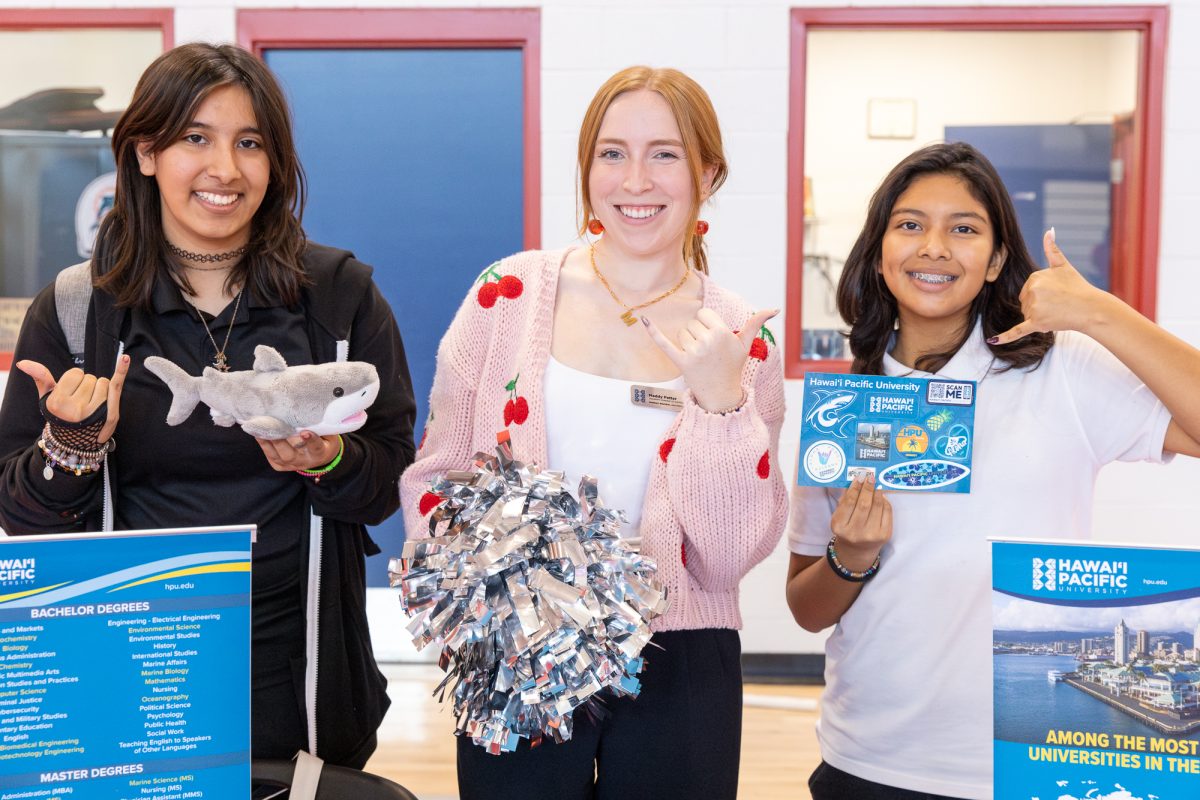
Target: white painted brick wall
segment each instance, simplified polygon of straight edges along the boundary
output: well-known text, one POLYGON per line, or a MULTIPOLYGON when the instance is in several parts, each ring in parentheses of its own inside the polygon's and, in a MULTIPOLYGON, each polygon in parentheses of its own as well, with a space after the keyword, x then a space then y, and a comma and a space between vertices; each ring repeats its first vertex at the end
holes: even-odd
MULTIPOLYGON (((694 75, 711 92, 726 133, 733 175, 707 216, 712 223, 711 244, 716 278, 760 305, 783 305, 786 198, 785 184, 789 49, 789 8, 797 4, 775 0, 713 1, 697 0, 550 0, 527 2, 424 0, 420 3, 375 0, 353 4, 362 7, 542 7, 543 245, 554 248, 572 240, 575 225, 574 166, 575 133, 590 94, 612 71, 636 62, 678 67, 694 75)), ((1200 102, 1200 0, 1173 0, 1171 9, 1165 113, 1160 318, 1167 328, 1200 345, 1200 252, 1193 233, 1200 214, 1200 102)), ((1200 516, 1200 462, 1170 466, 1114 465, 1101 476, 1095 517, 1098 536, 1109 538, 1137 537, 1155 541, 1190 541, 1200 516)), ((745 649, 760 652, 817 651, 822 638, 802 633, 792 622, 783 602, 782 586, 787 557, 783 546, 744 583, 745 649)), ((349 5, 323 0, 259 0, 250 4, 224 0, 182 0, 176 4, 176 40, 235 40, 235 10, 241 8, 326 7, 349 5)), ((791 411, 785 424, 780 458, 791 475, 798 432, 799 384, 787 387, 791 411)), ((100 0, 65 0, 59 3, 30 0, 0 0, 3 7, 159 7, 162 2, 139 0, 117 4, 100 0)), ((1076 5, 1126 5, 1128 0, 1094 0, 1076 5)), ((976 5, 948 0, 926 1, 923 5, 976 5)), ((872 5, 908 5, 903 2, 875 0, 872 5)), ((985 2, 981 5, 1022 4, 985 2)))

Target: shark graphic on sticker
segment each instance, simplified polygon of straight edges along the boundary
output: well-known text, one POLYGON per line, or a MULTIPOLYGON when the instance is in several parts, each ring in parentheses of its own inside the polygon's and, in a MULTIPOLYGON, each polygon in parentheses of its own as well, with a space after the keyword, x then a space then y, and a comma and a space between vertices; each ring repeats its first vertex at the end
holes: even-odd
POLYGON ((841 413, 859 396, 854 391, 838 391, 816 390, 812 393, 817 403, 805 417, 805 422, 822 433, 840 438, 848 438, 847 427, 857 415, 850 413, 841 413))

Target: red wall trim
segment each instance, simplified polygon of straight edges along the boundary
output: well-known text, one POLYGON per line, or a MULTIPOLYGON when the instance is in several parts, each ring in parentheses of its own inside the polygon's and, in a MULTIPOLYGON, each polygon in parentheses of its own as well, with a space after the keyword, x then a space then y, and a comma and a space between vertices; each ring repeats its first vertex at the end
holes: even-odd
POLYGON ((1014 7, 794 8, 791 12, 790 97, 788 147, 788 194, 785 375, 789 378, 802 378, 806 371, 846 371, 848 361, 802 360, 803 198, 806 67, 806 42, 809 29, 900 29, 1034 31, 1134 30, 1142 34, 1136 126, 1139 134, 1134 172, 1141 175, 1141 185, 1131 196, 1140 213, 1136 264, 1122 265, 1120 280, 1114 279, 1114 286, 1127 286, 1120 296, 1149 318, 1155 316, 1161 200, 1164 71, 1169 11, 1165 6, 1064 7, 1014 7))
POLYGON ((174 10, 170 8, 123 8, 52 9, 4 8, 0 10, 0 29, 11 30, 63 29, 86 28, 158 28, 163 32, 163 51, 174 47, 174 10))
POLYGON ((528 249, 540 248, 541 196, 540 97, 540 10, 536 9, 481 9, 247 9, 237 11, 238 42, 259 55, 269 49, 296 48, 420 47, 521 48, 524 56, 524 246, 528 249))

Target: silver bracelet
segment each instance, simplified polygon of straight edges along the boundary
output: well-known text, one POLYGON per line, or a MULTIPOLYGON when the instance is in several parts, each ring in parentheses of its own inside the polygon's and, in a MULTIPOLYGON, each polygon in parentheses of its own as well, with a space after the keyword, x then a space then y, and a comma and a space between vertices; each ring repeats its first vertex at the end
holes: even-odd
POLYGON ((42 475, 47 481, 53 478, 54 468, 78 476, 90 474, 99 470, 107 454, 115 449, 115 439, 111 438, 94 450, 84 450, 63 444, 54 437, 51 424, 47 421, 37 445, 43 454, 46 462, 42 475))

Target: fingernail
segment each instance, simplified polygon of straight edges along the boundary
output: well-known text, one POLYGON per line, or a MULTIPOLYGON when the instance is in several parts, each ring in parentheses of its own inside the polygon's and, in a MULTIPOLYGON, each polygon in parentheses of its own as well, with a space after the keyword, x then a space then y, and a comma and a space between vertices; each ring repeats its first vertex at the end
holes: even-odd
POLYGON ((650 323, 647 317, 645 316, 640 317, 640 318, 643 325, 648 327, 650 323))
POLYGON ((1052 242, 1056 243, 1056 232, 1054 227, 1049 228, 1050 237, 1052 242))
POLYGON ((987 339, 986 338, 986 342, 991 345, 996 345, 999 341, 999 336, 994 336, 987 339))

